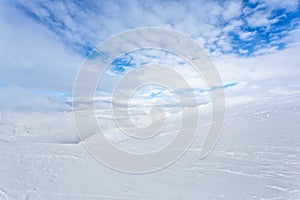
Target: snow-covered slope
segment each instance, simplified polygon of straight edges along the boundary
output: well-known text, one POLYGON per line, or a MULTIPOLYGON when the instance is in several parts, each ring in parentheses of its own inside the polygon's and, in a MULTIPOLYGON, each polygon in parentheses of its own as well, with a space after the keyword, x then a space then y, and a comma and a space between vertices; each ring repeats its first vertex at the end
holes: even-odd
POLYGON ((300 108, 295 100, 286 105, 279 101, 272 101, 268 99, 250 103, 233 106, 229 104, 223 134, 216 147, 210 155, 202 160, 198 158, 200 144, 197 139, 192 146, 181 159, 171 166, 153 173, 137 175, 122 173, 106 167, 94 159, 85 149, 82 144, 76 143, 77 137, 71 113, 50 114, 36 113, 2 113, 0 127, 0 199, 73 199, 103 199, 107 200, 138 199, 144 200, 163 199, 267 199, 300 199, 300 108))

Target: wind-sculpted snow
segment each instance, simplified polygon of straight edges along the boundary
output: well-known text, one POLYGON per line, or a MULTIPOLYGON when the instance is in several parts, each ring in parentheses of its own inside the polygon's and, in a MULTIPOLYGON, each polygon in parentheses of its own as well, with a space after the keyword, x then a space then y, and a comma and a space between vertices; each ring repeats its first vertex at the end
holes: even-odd
MULTIPOLYGON (((177 161, 174 165, 154 173, 139 175, 133 175, 115 171, 100 164, 89 155, 81 144, 64 143, 62 139, 67 140, 72 134, 72 126, 70 124, 70 133, 47 142, 47 134, 60 134, 69 128, 62 127, 56 127, 48 132, 39 127, 40 123, 33 125, 28 134, 22 129, 14 129, 7 124, 12 121, 19 123, 28 124, 31 120, 25 121, 22 117, 35 115, 9 114, 2 114, 0 144, 0 199, 96 199, 115 200, 139 199, 143 200, 162 199, 272 199, 300 199, 300 193, 300 109, 296 101, 287 105, 283 105, 278 101, 265 105, 269 100, 260 100, 260 102, 229 107, 223 135, 215 149, 204 159, 199 159, 200 135, 184 156, 177 161)), ((116 142, 122 144, 130 150, 135 150, 133 141, 110 138, 116 142)), ((155 140, 159 144, 161 138, 168 137, 168 133, 155 140)), ((70 120, 68 114, 65 114, 65 122, 70 120)), ((40 113, 38 118, 42 119, 44 115, 40 113)))

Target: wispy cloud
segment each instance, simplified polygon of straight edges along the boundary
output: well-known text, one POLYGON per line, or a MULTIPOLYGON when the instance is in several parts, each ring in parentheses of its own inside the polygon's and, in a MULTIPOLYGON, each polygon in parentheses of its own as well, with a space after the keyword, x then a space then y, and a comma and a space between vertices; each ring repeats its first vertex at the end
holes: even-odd
MULTIPOLYGON (((218 67, 225 85, 237 83, 237 87, 229 87, 227 91, 236 90, 240 88, 249 89, 249 85, 254 85, 260 88, 272 84, 296 85, 297 81, 299 60, 297 56, 300 35, 299 33, 300 17, 299 1, 295 0, 285 1, 250 0, 238 1, 234 0, 222 1, 103 1, 39 1, 20 0, 8 2, 1 2, 0 7, 1 14, 0 23, 1 30, 0 81, 1 95, 5 95, 3 88, 23 88, 41 96, 53 96, 52 90, 57 94, 70 94, 77 70, 83 59, 98 43, 115 34, 133 28, 153 26, 173 29, 188 35, 204 47, 218 67), (33 92, 41 90, 40 94, 33 92)), ((110 90, 110 82, 118 79, 111 76, 120 75, 130 68, 147 63, 147 59, 155 59, 145 55, 140 55, 133 57, 129 54, 114 61, 107 78, 106 91, 110 90)), ((174 67, 183 68, 184 62, 159 55, 159 59, 170 59, 163 64, 173 65, 174 67)), ((195 87, 199 84, 196 77, 189 77, 195 87)), ((188 70, 184 69, 180 71, 188 77, 188 70)))
MULTIPOLYGON (((244 55, 250 55, 257 50, 270 47, 261 45, 262 44, 268 44, 273 37, 277 36, 278 40, 287 35, 282 33, 284 30, 288 31, 297 28, 293 22, 299 17, 299 1, 289 1, 285 3, 278 1, 271 2, 267 1, 226 1, 222 2, 216 1, 178 1, 174 2, 156 1, 150 3, 146 1, 132 1, 128 2, 118 1, 92 1, 86 2, 62 1, 46 2, 24 1, 19 1, 14 5, 27 16, 40 23, 59 36, 66 45, 71 47, 83 55, 84 55, 102 40, 114 34, 132 28, 151 26, 170 28, 180 31, 195 39, 203 42, 202 45, 212 53, 232 53, 244 55), (246 34, 252 35, 254 37, 246 37, 246 34), (240 49, 246 49, 242 52, 240 49)), ((282 48, 283 43, 277 47, 282 48)))

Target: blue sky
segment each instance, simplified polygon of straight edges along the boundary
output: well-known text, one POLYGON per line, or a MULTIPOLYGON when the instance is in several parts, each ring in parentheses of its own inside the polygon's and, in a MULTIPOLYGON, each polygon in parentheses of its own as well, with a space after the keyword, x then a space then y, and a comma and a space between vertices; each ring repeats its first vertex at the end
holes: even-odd
MULTIPOLYGON (((47 97, 50 103, 58 98, 66 97, 71 94, 74 80, 77 72, 85 56, 102 41, 120 32, 134 28, 149 27, 158 27, 176 30, 192 38, 205 49, 219 70, 224 83, 224 87, 228 89, 228 95, 245 95, 246 91, 251 95, 268 92, 272 95, 284 91, 285 94, 298 89, 299 83, 299 59, 296 53, 299 49, 300 29, 300 4, 298 0, 272 0, 216 1, 95 1, 42 1, 16 0, 15 1, 0 2, 0 31, 1 35, 0 78, 1 102, 3 108, 18 104, 17 100, 9 101, 23 91, 26 99, 47 97)), ((113 62, 113 70, 116 74, 124 72, 127 67, 131 67, 141 64, 128 55, 113 62)))
POLYGON ((143 1, 66 1, 17 1, 10 4, 27 17, 41 24, 60 37, 61 41, 67 46, 82 55, 87 55, 89 51, 105 38, 122 31, 132 28, 136 28, 148 26, 171 28, 180 31, 194 39, 202 38, 206 40, 203 45, 209 52, 232 53, 240 55, 249 56, 253 55, 257 50, 273 47, 280 49, 285 48, 286 44, 284 37, 288 35, 288 32, 298 28, 299 24, 299 20, 300 10, 298 1, 288 1, 284 3, 280 1, 269 1, 246 0, 242 1, 210 1, 204 3, 200 1, 154 1, 154 5, 148 3, 143 1), (178 10, 184 21, 191 21, 192 32, 187 31, 185 26, 180 21, 180 17, 176 17, 178 10), (211 35, 198 26, 206 26, 214 33, 211 35), (144 22, 138 19, 143 14, 144 22))

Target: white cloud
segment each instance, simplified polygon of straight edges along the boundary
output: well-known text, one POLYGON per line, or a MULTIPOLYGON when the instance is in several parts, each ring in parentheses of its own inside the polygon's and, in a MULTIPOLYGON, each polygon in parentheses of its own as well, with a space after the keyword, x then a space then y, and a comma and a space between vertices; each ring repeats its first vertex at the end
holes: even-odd
POLYGON ((243 25, 243 22, 240 20, 232 20, 227 24, 229 25, 227 25, 223 28, 223 32, 227 33, 228 32, 234 31, 239 28, 239 27, 243 25))
POLYGON ((226 90, 229 98, 233 97, 235 98, 245 96, 271 96, 275 94, 273 89, 278 87, 285 88, 285 93, 289 93, 289 90, 293 91, 300 90, 299 83, 300 71, 298 70, 300 65, 300 59, 297 52, 300 52, 299 37, 299 30, 296 30, 291 33, 289 41, 290 45, 287 49, 281 50, 275 49, 268 49, 265 52, 254 57, 242 58, 235 55, 225 55, 217 57, 213 57, 213 60, 216 64, 223 80, 225 83, 232 82, 240 83, 237 86, 226 90))
POLYGON ((281 0, 271 0, 273 1, 265 0, 253 0, 251 1, 257 3, 262 4, 272 9, 286 9, 290 11, 294 11, 298 8, 299 2, 298 0, 289 0, 285 1, 281 0))
POLYGON ((58 112, 71 110, 71 106, 67 104, 65 99, 56 98, 55 95, 51 97, 46 95, 41 94, 37 91, 34 92, 30 89, 14 86, 9 86, 0 88, 0 108, 1 112, 58 112))
POLYGON ((238 33, 240 38, 243 40, 248 40, 254 37, 252 36, 255 36, 256 32, 243 31, 239 31, 238 33))
POLYGON ((224 18, 224 20, 228 20, 234 18, 240 17, 241 13, 241 2, 239 1, 225 1, 224 5, 224 9, 225 9, 222 14, 224 18))
MULTIPOLYGON (((242 7, 242 1, 190 1, 184 2, 176 1, 172 2, 158 1, 151 2, 147 1, 132 1, 125 3, 120 1, 86 2, 76 2, 72 1, 62 2, 35 2, 23 0, 18 3, 2 3, 0 23, 1 29, 1 51, 0 60, 1 64, 0 69, 1 84, 14 85, 27 88, 34 88, 42 90, 71 91, 73 82, 78 68, 82 61, 82 57, 70 49, 78 50, 85 47, 93 47, 103 40, 122 31, 137 27, 152 26, 175 29, 193 38, 209 52, 222 72, 225 83, 244 82, 270 81, 271 77, 278 79, 288 79, 295 76, 287 71, 295 70, 294 63, 298 62, 292 54, 296 53, 296 47, 292 49, 291 44, 295 45, 298 32, 294 31, 287 33, 288 37, 282 38, 274 34, 271 39, 273 43, 265 44, 257 44, 252 58, 242 58, 238 56, 231 55, 233 51, 243 54, 251 53, 249 49, 233 46, 232 42, 239 42, 233 40, 230 34, 237 34, 240 39, 247 42, 251 45, 253 39, 257 36, 257 32, 243 29, 246 20, 251 27, 268 27, 279 18, 269 19, 273 9, 284 8, 292 11, 298 3, 294 1, 258 1, 259 5, 254 9, 242 7), (284 42, 290 48, 279 52, 276 45, 280 42, 284 42), (289 69, 285 69, 283 60, 291 60, 289 69), (36 15, 31 18, 23 12, 32 12, 31 15, 36 15), (241 17, 242 13, 246 16, 244 21, 241 17), (15 4, 23 8, 15 9, 15 4), (282 57, 281 62, 277 57, 282 57), (14 14, 14 18, 9 17, 14 14)), ((299 23, 295 19, 294 24, 299 23)))
POLYGON ((265 26, 270 25, 278 21, 276 20, 278 19, 269 19, 270 15, 270 13, 268 13, 264 10, 260 11, 258 11, 253 14, 248 18, 247 19, 248 24, 253 27, 265 26))
POLYGON ((72 83, 77 70, 82 60, 82 58, 66 48, 59 40, 59 39, 44 27, 30 20, 12 8, 6 8, 2 6, 0 8, 1 11, 0 26, 1 31, 0 36, 1 45, 0 50, 2 52, 0 56, 0 81, 10 86, 19 86, 39 89, 64 91, 72 89, 72 83), (10 18, 12 14, 14 17, 10 18))

